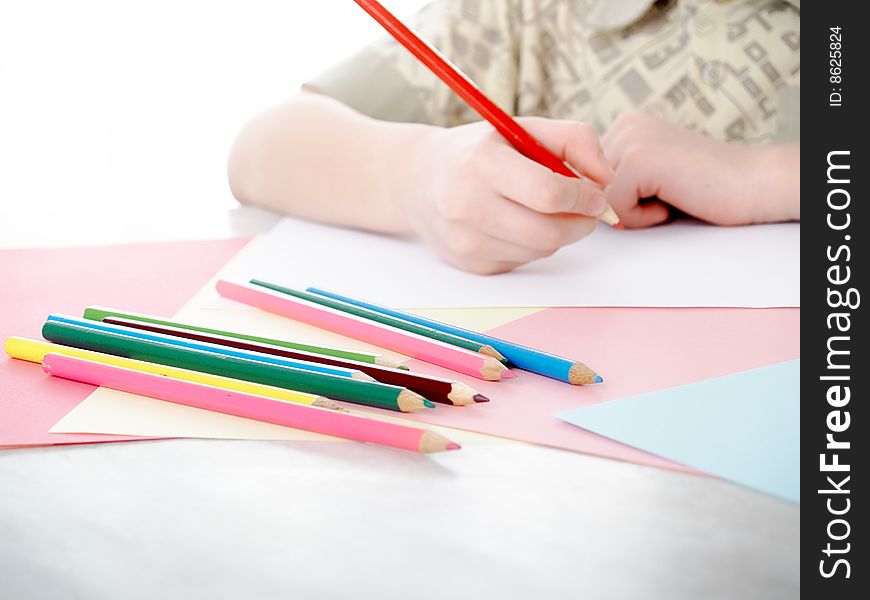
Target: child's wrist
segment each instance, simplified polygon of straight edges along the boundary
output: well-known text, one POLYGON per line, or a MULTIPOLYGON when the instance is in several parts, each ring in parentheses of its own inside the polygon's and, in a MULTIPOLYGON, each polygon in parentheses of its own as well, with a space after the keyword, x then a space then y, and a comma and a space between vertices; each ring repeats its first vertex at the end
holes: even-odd
POLYGON ((360 197, 360 202, 351 208, 358 213, 350 221, 357 226, 393 234, 405 234, 413 232, 407 215, 407 202, 413 191, 412 183, 416 149, 428 126, 416 124, 386 122, 369 119, 367 126, 371 129, 361 134, 362 138, 375 141, 366 147, 360 146, 356 149, 368 188, 360 197))
POLYGON ((423 124, 402 124, 396 131, 396 142, 394 146, 394 153, 385 172, 386 179, 389 184, 385 197, 405 233, 415 232, 415 207, 420 196, 422 188, 426 186, 425 175, 431 167, 427 158, 431 153, 433 141, 442 128, 423 124))
POLYGON ((755 173, 753 194, 757 200, 754 222, 778 222, 800 220, 799 165, 799 147, 795 144, 774 144, 753 148, 754 169, 755 173))

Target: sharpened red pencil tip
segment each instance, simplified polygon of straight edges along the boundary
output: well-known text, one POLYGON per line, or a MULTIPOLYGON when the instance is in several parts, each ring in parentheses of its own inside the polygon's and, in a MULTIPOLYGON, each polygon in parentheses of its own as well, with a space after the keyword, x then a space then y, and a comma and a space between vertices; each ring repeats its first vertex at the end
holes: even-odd
POLYGON ((472 399, 477 403, 481 403, 490 402, 489 398, 481 394, 475 394, 472 399))
POLYGON ((613 227, 620 230, 624 230, 625 228, 625 226, 620 222, 614 224, 613 227))
POLYGON ((456 450, 461 449, 460 445, 456 443, 451 442, 447 444, 446 449, 447 450, 456 450))
POLYGON ((500 377, 502 379, 512 379, 518 377, 515 373, 510 370, 505 370, 501 372, 500 377))

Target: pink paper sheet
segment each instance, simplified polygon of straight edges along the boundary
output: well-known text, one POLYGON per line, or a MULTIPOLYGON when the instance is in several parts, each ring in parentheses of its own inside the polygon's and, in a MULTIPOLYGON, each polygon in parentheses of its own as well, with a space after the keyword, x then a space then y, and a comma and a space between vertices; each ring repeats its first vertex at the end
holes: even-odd
MULTIPOLYGON (((123 307, 132 311, 172 316, 231 258, 245 245, 250 238, 234 238, 222 240, 158 243, 79 248, 0 250, 0 281, 4 290, 0 294, 0 341, 11 335, 41 338, 40 330, 46 316, 52 312, 79 314, 89 304, 123 307)), ((47 430, 92 392, 93 386, 46 376, 38 365, 13 360, 0 351, 0 447, 116 441, 146 438, 95 434, 51 434, 47 430)))
MULTIPOLYGON (((492 399, 491 403, 467 407, 443 407, 408 417, 414 420, 475 431, 648 465, 684 470, 688 468, 575 427, 552 416, 554 412, 733 373, 785 361, 799 357, 799 309, 671 308, 556 308, 539 312, 492 330, 493 335, 584 361, 606 379, 602 385, 575 387, 519 370, 517 379, 494 383, 459 377, 492 399)), ((412 369, 457 378, 454 374, 418 361, 408 363, 412 369)))

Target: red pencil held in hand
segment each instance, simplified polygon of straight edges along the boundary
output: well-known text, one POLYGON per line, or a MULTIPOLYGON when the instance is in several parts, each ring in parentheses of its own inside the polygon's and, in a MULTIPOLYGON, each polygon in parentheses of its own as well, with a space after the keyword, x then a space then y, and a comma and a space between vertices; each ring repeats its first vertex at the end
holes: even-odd
MULTIPOLYGON (((515 120, 486 96, 473 81, 432 46, 417 35, 376 0, 354 0, 393 37, 408 50, 485 119, 509 142, 523 155, 561 175, 581 179, 581 175, 571 166, 550 151, 515 120)), ((613 209, 608 205, 597 218, 607 224, 621 228, 619 218, 613 209)))

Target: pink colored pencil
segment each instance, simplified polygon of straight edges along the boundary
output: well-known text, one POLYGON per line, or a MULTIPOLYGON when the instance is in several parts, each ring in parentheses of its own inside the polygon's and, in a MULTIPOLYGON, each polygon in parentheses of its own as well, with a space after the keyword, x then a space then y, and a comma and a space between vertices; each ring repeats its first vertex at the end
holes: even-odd
POLYGON ((216 286, 219 293, 223 296, 258 308, 384 348, 462 373, 486 380, 512 379, 515 375, 494 358, 400 329, 267 289, 260 286, 223 280, 219 280, 216 286))
POLYGON ((458 445, 435 433, 424 429, 366 418, 361 416, 244 393, 64 355, 49 353, 43 358, 42 367, 50 375, 194 407, 343 438, 424 453, 458 449, 458 445))

